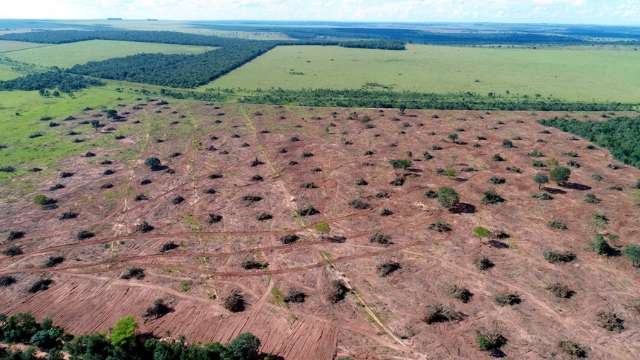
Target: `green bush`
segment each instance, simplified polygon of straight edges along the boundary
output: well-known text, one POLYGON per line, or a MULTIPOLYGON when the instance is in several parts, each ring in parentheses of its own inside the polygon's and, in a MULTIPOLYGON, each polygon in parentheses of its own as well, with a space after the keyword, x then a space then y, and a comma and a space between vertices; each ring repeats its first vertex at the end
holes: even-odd
POLYGON ((592 247, 593 251, 602 256, 612 256, 618 252, 612 247, 610 245, 603 235, 597 234, 592 242, 592 247))
POLYGON ((458 204, 460 200, 459 194, 453 189, 449 187, 443 187, 437 190, 437 196, 438 202, 441 207, 449 209, 452 208, 458 204))
POLYGON ((401 160, 391 160, 389 161, 393 168, 396 169, 401 169, 405 170, 410 168, 412 165, 412 161, 408 159, 403 159, 401 160))
POLYGON ((539 190, 541 189, 543 185, 548 183, 549 181, 549 177, 546 175, 542 173, 537 173, 539 174, 534 175, 533 180, 538 186, 539 190))
POLYGON ((479 238, 486 238, 490 236, 491 236, 491 231, 481 226, 477 226, 479 227, 475 227, 473 231, 474 236, 478 237, 479 238))
POLYGON ((571 170, 568 168, 559 166, 552 169, 550 173, 550 179, 558 184, 563 184, 567 182, 570 178, 571 174, 571 170))
POLYGON ((626 257, 632 262, 633 266, 638 267, 640 267, 640 245, 634 245, 636 244, 632 245, 628 245, 624 247, 623 252, 626 257))
POLYGON ((488 205, 491 204, 496 204, 501 203, 505 201, 495 190, 491 189, 491 190, 484 191, 482 201, 481 199, 482 204, 488 205))
POLYGON ((112 344, 116 347, 124 347, 128 346, 132 344, 135 338, 135 332, 138 326, 137 322, 135 320, 132 316, 126 316, 117 321, 110 333, 110 340, 112 344))
POLYGON ((507 339, 499 333, 495 331, 488 332, 486 331, 480 331, 476 336, 476 342, 481 350, 486 351, 493 351, 498 350, 507 343, 507 339))

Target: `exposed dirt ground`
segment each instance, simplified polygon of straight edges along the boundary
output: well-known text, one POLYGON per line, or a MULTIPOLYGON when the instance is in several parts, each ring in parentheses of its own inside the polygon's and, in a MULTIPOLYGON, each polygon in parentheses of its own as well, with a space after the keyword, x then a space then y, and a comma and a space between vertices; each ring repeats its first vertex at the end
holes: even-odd
POLYGON ((590 249, 596 232, 619 235, 610 242, 617 247, 640 241, 640 224, 630 191, 640 171, 626 166, 615 170, 608 166, 617 163, 605 149, 587 149, 588 142, 538 124, 536 120, 560 115, 598 120, 602 114, 576 114, 509 112, 419 111, 290 108, 229 104, 219 108, 201 103, 160 104, 153 102, 119 108, 127 122, 112 123, 100 116, 106 127, 97 132, 79 122, 96 117, 97 111, 89 110, 62 124, 87 138, 125 135, 117 149, 96 147, 94 157, 75 156, 61 163, 54 176, 46 177, 35 192, 23 198, 0 203, 1 250, 17 244, 24 254, 11 257, 0 254, 0 275, 12 275, 18 282, 0 289, 0 312, 32 311, 39 318, 47 316, 74 334, 108 330, 118 318, 132 313, 140 320, 142 330, 161 336, 185 336, 190 341, 227 341, 247 330, 261 338, 264 351, 278 354, 287 359, 332 359, 340 355, 360 359, 475 359, 489 356, 475 345, 477 330, 497 330, 509 340, 502 350, 509 359, 569 359, 558 347, 559 340, 568 339, 584 345, 593 359, 637 359, 640 352, 640 313, 629 305, 640 299, 640 276, 623 256, 601 257, 590 249), (553 199, 545 201, 531 198, 538 190, 532 175, 550 169, 532 167, 533 160, 577 161, 581 167, 573 167, 570 184, 546 186, 553 199), (463 204, 458 213, 442 208, 424 193, 444 186, 455 188, 463 204), (466 315, 462 321, 427 324, 424 320, 428 305, 445 304, 466 315), (612 311, 624 320, 624 332, 610 332, 597 325, 598 311, 612 311), (155 299, 163 299, 175 310, 159 319, 144 321, 143 314, 155 299), (575 262, 550 264, 542 256, 546 250, 571 251, 577 255, 575 262), (231 292, 239 291, 247 302, 245 311, 232 313, 222 305, 231 292), (332 281, 340 279, 351 289, 345 300, 333 304, 329 299, 332 281), (498 306, 493 297, 504 292, 519 294, 522 303, 511 306, 498 306), (558 281, 575 292, 570 299, 558 299, 546 287, 558 281), (57 209, 44 210, 32 201, 37 193, 57 199, 57 209), (451 286, 467 287, 473 295, 466 304, 448 294, 451 286), (496 204, 482 204, 483 192, 494 188, 506 201, 496 204), (31 294, 28 288, 41 277, 54 280, 49 289, 31 294), (288 303, 283 300, 291 288, 307 294, 304 303, 288 303), (378 265, 396 261, 401 268, 385 277, 379 276, 378 265), (132 267, 144 268, 145 278, 125 280, 120 276, 132 267), (143 162, 154 155, 168 168, 153 172, 143 162), (395 159, 413 159, 410 169, 394 169, 388 161, 395 159), (482 272, 474 261, 486 255, 496 265, 482 272), (266 268, 246 270, 242 265, 247 259, 269 264, 266 268), (596 228, 591 218, 594 213, 605 214, 610 223, 596 228), (428 228, 439 220, 450 224, 451 232, 439 232, 428 228), (43 265, 50 256, 63 256, 65 261, 50 268, 43 265), (376 232, 389 236, 389 245, 369 241, 376 232), (553 219, 566 224, 567 230, 554 230, 546 225, 553 219), (311 206, 320 213, 303 217, 295 211, 311 206), (493 233, 482 239, 473 235, 479 225, 493 233), (23 239, 5 240, 10 231, 25 231, 23 239), (280 237, 295 233, 300 239, 285 245, 280 237), (588 192, 602 200, 595 205, 583 201, 588 192), (154 228, 146 233, 135 230, 144 220, 154 228), (96 236, 79 241, 80 230, 91 231, 96 236), (358 210, 350 203, 357 198, 369 206, 358 210), (179 247, 162 253, 160 248, 171 241, 179 247), (59 220, 64 212, 77 212, 75 219, 59 220), (262 198, 253 204, 242 199, 249 194, 262 198), (491 177, 505 178, 505 184, 491 184, 491 177), (545 155, 536 159, 527 154, 537 149, 545 155), (258 221, 259 213, 269 213, 272 219, 258 221), (223 216, 218 222, 209 222, 210 214, 223 216), (512 139, 513 149, 502 146, 505 139, 512 139), (61 171, 74 172, 72 177, 60 178, 61 171), (448 137, 451 133, 459 134, 457 144, 448 137), (389 216, 380 215, 383 208, 392 210, 389 216), (66 187, 50 191, 57 182, 66 187), (451 176, 437 174, 439 167, 451 176), (141 193, 147 200, 134 200, 141 193), (505 161, 493 160, 498 153, 505 161))

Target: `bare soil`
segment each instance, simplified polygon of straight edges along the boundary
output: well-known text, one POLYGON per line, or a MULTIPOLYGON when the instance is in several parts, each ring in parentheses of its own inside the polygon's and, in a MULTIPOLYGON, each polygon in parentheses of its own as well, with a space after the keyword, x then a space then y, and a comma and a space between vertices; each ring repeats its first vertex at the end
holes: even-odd
MULTIPOLYGON (((589 245, 597 232, 620 236, 612 245, 617 248, 640 240, 640 224, 630 191, 640 172, 628 166, 614 171, 607 165, 617 163, 605 149, 587 150, 588 142, 537 124, 537 120, 560 115, 597 120, 603 114, 451 111, 407 111, 406 115, 392 109, 319 109, 229 104, 217 109, 208 104, 188 102, 165 105, 153 103, 118 109, 129 112, 126 123, 107 123, 126 135, 117 148, 95 148, 96 157, 72 156, 40 182, 40 187, 23 198, 0 202, 1 249, 18 244, 25 254, 12 257, 0 255, 0 275, 13 275, 18 283, 0 290, 0 312, 32 311, 38 318, 49 317, 73 334, 106 331, 123 315, 136 315, 143 330, 162 336, 184 336, 192 342, 227 341, 247 330, 261 338, 263 350, 291 359, 332 359, 343 355, 358 359, 475 359, 489 357, 474 342, 480 329, 497 330, 509 340, 501 350, 512 359, 565 359, 557 344, 565 338, 586 346, 592 359, 636 359, 640 351, 640 315, 627 305, 640 299, 640 273, 623 257, 598 257, 589 245), (532 167, 533 160, 579 161, 581 168, 572 168, 571 185, 547 184, 554 200, 542 201, 531 197, 539 191, 532 175, 550 170, 532 167), (445 186, 455 188, 465 206, 459 214, 443 208, 424 193, 445 186), (465 314, 461 321, 428 324, 423 320, 430 305, 443 304, 465 314), (598 311, 612 311, 625 320, 625 330, 616 334, 597 326, 598 311), (145 321, 142 314, 157 299, 162 299, 176 310, 158 319, 145 321), (225 297, 238 290, 247 302, 246 311, 233 313, 223 307, 225 297), (578 256, 574 262, 551 264, 542 257, 545 250, 570 251, 578 256), (333 280, 342 280, 350 290, 345 300, 334 304, 328 298, 333 280), (558 281, 576 292, 570 299, 558 299, 545 288, 558 281), (496 294, 517 293, 523 301, 513 306, 500 306, 493 300, 496 294), (38 193, 58 200, 58 209, 43 210, 31 200, 38 193), (468 288, 473 295, 467 304, 453 298, 448 291, 454 285, 468 288), (494 188, 506 201, 488 206, 482 203, 483 192, 494 188), (150 170, 143 161, 153 155, 175 173, 150 170), (30 294, 31 284, 42 277, 55 281, 48 290, 30 294), (119 278, 130 267, 144 268, 145 277, 136 281, 119 278), (290 288, 307 294, 304 303, 283 302, 290 288), (379 264, 397 261, 401 269, 380 277, 379 264), (594 228, 592 214, 604 213, 610 221, 606 228, 594 228), (265 269, 245 270, 241 264, 249 259, 269 264, 265 269), (412 159, 412 166, 406 170, 392 168, 389 160, 412 159), (481 272, 474 262, 485 255, 496 265, 481 272), (428 227, 439 220, 450 224, 451 232, 435 232, 428 227), (390 236, 391 244, 385 245, 369 241, 376 232, 390 236), (65 261, 52 268, 42 266, 49 256, 64 256, 65 261), (479 240, 472 230, 481 225, 495 234, 479 240), (546 225, 555 219, 567 224, 568 230, 553 230, 546 225), (10 231, 25 231, 23 239, 4 241, 10 231), (586 193, 594 193, 602 202, 594 205, 583 201, 586 193), (76 234, 83 229, 96 233, 94 238, 78 240, 76 234), (320 213, 303 217, 296 211, 311 206, 320 213), (148 232, 136 232, 136 226, 145 220, 154 229, 148 232), (301 239, 285 245, 280 238, 295 233, 301 239), (370 205, 358 210, 349 204, 356 198, 370 205), (179 247, 162 253, 162 245, 172 240, 179 247), (59 220, 63 212, 78 212, 76 219, 59 220), (505 185, 490 184, 491 177, 505 177, 505 185), (534 159, 526 154, 539 149, 546 157, 534 159), (249 194, 263 198, 250 204, 242 199, 249 194), (209 223, 209 213, 222 215, 222 221, 209 223), (65 184, 65 189, 48 191, 55 183, 65 184), (503 148, 504 139, 512 139, 514 148, 503 148), (256 220, 260 213, 271 214, 271 220, 256 220), (400 187, 390 183, 399 177, 405 181, 400 187), (438 169, 448 169, 451 176, 437 174, 438 169), (383 208, 391 209, 392 215, 380 216, 383 208), (76 175, 60 179, 62 170, 76 175), (457 132, 457 144, 447 137, 457 132), (593 174, 600 174, 605 180, 594 181, 593 174), (492 160, 499 153, 506 161, 492 160), (134 201, 142 193, 148 200, 134 201), (255 158, 264 164, 251 166, 255 158), (362 177, 368 185, 356 185, 362 177), (346 241, 330 241, 342 235, 346 241), (177 195, 186 199, 176 205, 177 195), (318 188, 302 187, 313 182, 318 188), (434 157, 425 161, 425 151, 434 157), (521 168, 520 174, 506 168, 521 168)), ((87 111, 63 126, 81 129, 78 121, 91 118, 96 111, 87 111)), ((103 132, 85 130, 85 137, 114 136, 103 132)))

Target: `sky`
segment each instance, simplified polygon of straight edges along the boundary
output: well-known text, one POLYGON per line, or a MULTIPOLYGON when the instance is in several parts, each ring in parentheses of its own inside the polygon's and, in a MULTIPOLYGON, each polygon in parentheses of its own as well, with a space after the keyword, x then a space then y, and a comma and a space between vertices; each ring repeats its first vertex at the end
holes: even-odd
POLYGON ((1 0, 0 18, 43 19, 94 19, 110 17, 120 17, 128 19, 143 19, 150 18, 180 20, 309 20, 364 21, 431 22, 437 21, 488 22, 578 23, 589 24, 640 25, 640 0, 1 0))

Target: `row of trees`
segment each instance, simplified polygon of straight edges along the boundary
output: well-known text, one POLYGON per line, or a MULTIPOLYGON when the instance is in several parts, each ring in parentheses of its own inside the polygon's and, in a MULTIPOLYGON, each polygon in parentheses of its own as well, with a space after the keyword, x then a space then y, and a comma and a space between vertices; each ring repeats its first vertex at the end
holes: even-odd
POLYGON ((138 325, 133 317, 128 316, 119 320, 108 334, 94 334, 75 337, 65 333, 62 328, 53 326, 51 320, 45 319, 41 324, 29 313, 18 313, 10 317, 0 314, 0 341, 9 344, 28 344, 33 346, 24 351, 13 351, 6 349, 0 349, 0 359, 16 359, 27 360, 36 359, 35 349, 48 353, 47 359, 96 360, 171 360, 175 359, 188 360, 242 360, 277 359, 277 357, 259 352, 261 341, 251 333, 243 333, 226 345, 218 343, 204 344, 187 344, 182 338, 172 341, 162 341, 155 338, 143 337, 136 333, 138 325))
POLYGON ((275 88, 271 89, 253 91, 240 99, 241 102, 263 104, 287 104, 305 106, 352 107, 406 108, 423 109, 455 109, 478 110, 520 110, 543 111, 629 111, 634 109, 635 104, 613 103, 568 102, 551 98, 533 98, 525 96, 499 96, 494 94, 484 95, 467 92, 443 94, 366 90, 362 89, 313 89, 291 90, 275 88))
POLYGON ((566 132, 575 134, 609 150, 617 159, 627 164, 640 167, 640 118, 620 117, 618 118, 612 118, 605 121, 581 121, 573 119, 563 119, 557 118, 540 121, 542 125, 554 127, 566 132))
POLYGON ((74 74, 69 73, 55 68, 54 70, 46 72, 30 74, 19 78, 5 81, 0 81, 0 90, 19 90, 30 91, 39 90, 43 95, 46 89, 58 89, 59 91, 68 93, 92 86, 102 85, 103 83, 97 80, 74 74))
POLYGON ((258 42, 240 42, 211 51, 196 55, 139 54, 122 58, 115 58, 98 62, 92 62, 82 65, 77 65, 68 70, 72 73, 107 79, 120 80, 174 87, 189 88, 205 84, 218 77, 231 71, 271 49, 274 45, 258 42))

